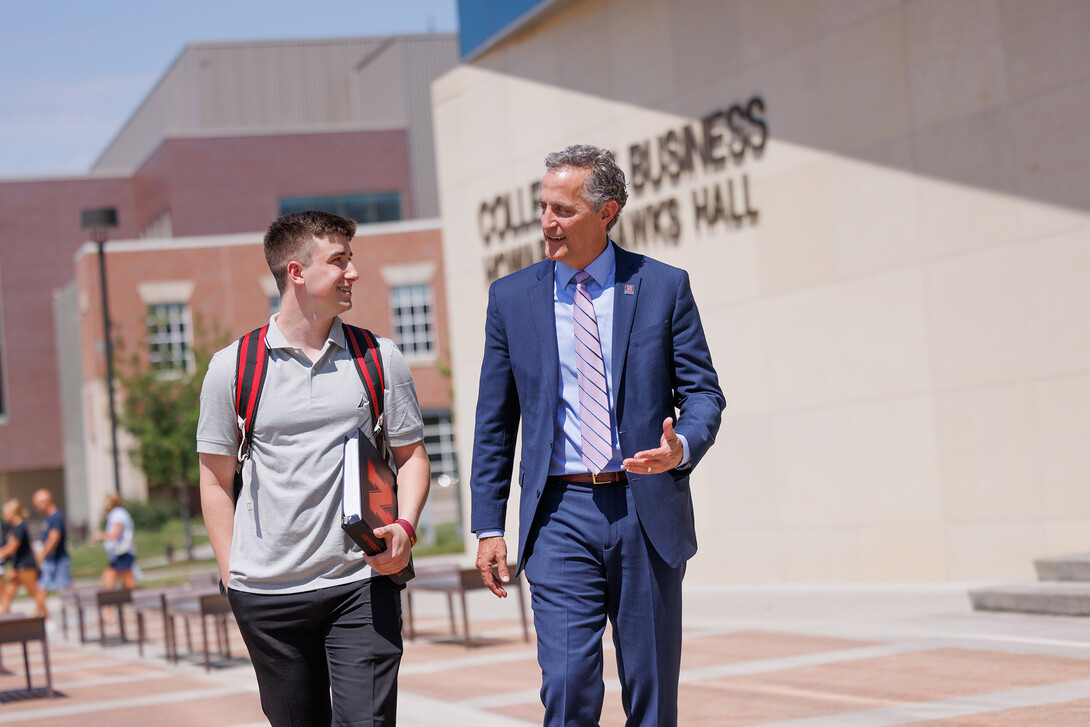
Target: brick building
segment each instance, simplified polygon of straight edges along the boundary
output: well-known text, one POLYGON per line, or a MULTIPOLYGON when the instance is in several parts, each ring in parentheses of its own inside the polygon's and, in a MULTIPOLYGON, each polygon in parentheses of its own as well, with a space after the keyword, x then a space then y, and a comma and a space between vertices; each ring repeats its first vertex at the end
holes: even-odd
MULTIPOLYGON (((84 178, 0 181, 0 497, 18 497, 26 503, 36 487, 49 487, 75 522, 96 520, 102 496, 114 487, 105 381, 105 356, 97 248, 80 227, 80 210, 103 207, 116 208, 119 222, 104 247, 113 340, 140 347, 163 368, 190 365, 195 323, 230 338, 266 321, 277 294, 259 248, 264 228, 280 213, 317 207, 349 216, 361 223, 355 249, 361 274, 352 321, 407 344, 432 436, 449 439, 450 388, 444 380, 445 313, 428 95, 429 81, 458 62, 455 35, 432 35, 317 41, 188 45, 84 178)), ((122 455, 122 496, 143 497, 146 484, 122 455)))

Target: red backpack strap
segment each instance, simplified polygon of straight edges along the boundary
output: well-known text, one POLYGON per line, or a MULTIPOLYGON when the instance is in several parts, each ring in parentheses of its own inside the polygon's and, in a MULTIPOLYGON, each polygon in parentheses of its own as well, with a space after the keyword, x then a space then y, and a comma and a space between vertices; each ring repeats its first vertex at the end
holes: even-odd
POLYGON ((384 426, 382 415, 384 411, 384 374, 377 338, 368 330, 342 323, 348 348, 352 355, 356 367, 367 390, 371 406, 372 419, 376 427, 376 439, 381 437, 384 426))
POLYGON ((238 458, 240 463, 249 456, 249 450, 252 440, 252 424, 268 369, 266 336, 268 324, 252 331, 239 339, 236 369, 236 410, 239 420, 239 451, 238 458))

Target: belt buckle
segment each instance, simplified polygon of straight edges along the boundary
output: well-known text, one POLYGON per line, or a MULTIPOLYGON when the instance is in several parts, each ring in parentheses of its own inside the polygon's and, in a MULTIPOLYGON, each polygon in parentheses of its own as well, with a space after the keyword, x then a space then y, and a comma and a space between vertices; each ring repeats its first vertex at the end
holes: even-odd
POLYGON ((608 484, 610 481, 607 475, 607 479, 604 479, 600 482, 597 480, 598 474, 605 474, 601 473, 596 474, 592 472, 591 475, 591 482, 595 485, 608 484))

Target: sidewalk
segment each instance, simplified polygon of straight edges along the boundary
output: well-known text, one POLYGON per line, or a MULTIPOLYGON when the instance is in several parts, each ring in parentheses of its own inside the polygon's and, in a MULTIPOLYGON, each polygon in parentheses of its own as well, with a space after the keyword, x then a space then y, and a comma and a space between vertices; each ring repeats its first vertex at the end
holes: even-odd
MULTIPOLYGON (((1090 624, 1085 619, 971 612, 966 593, 971 584, 924 584, 916 585, 834 585, 686 587, 686 634, 681 685, 681 724, 687 727, 762 725, 766 727, 883 727, 893 725, 1018 727, 1056 727, 1090 724, 1090 624)), ((0 722, 35 727, 78 724, 82 727, 169 726, 247 727, 264 725, 253 674, 236 631, 230 644, 234 660, 219 660, 207 674, 198 655, 173 666, 162 657, 161 628, 153 624, 152 642, 141 659, 134 644, 80 645, 71 629, 66 642, 57 631, 49 634, 56 699, 46 699, 43 689, 26 694, 20 646, 4 645, 2 654, 7 673, 0 673, 0 722)), ((499 601, 483 590, 469 594, 472 647, 450 635, 445 595, 418 591, 413 600, 418 639, 407 643, 401 672, 398 724, 407 727, 521 727, 541 723, 542 709, 538 701, 539 674, 532 644, 523 643, 516 598, 499 601)), ((609 642, 607 638, 607 692, 602 727, 618 727, 624 723, 609 642)), ((33 643, 29 652, 35 687, 45 686, 39 648, 33 643)))

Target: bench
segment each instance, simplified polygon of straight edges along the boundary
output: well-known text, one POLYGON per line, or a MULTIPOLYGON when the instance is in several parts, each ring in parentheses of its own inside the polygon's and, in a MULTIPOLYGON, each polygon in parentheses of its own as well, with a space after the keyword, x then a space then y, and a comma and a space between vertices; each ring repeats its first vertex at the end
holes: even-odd
POLYGON ((97 611, 99 627, 99 640, 102 645, 106 644, 104 613, 109 608, 116 609, 121 642, 127 642, 123 610, 123 605, 132 602, 131 590, 125 589, 105 589, 97 587, 65 589, 60 592, 62 633, 67 641, 68 635, 68 626, 67 613, 69 608, 75 608, 77 619, 80 644, 86 643, 84 608, 93 608, 97 611))
POLYGON ((132 606, 136 617, 138 653, 142 658, 144 654, 144 644, 147 639, 147 631, 145 619, 145 614, 158 614, 162 620, 163 638, 167 657, 171 652, 171 623, 168 618, 167 611, 168 598, 175 594, 192 592, 188 586, 181 585, 169 587, 147 589, 141 588, 133 593, 132 606))
POLYGON ((46 681, 46 688, 48 697, 54 697, 45 625, 45 618, 41 616, 24 616, 17 614, 0 614, 0 644, 13 643, 21 643, 23 652, 27 686, 28 691, 32 690, 31 673, 28 651, 28 642, 37 640, 41 644, 46 681))
POLYGON ((158 614, 161 619, 166 657, 171 655, 173 634, 172 629, 173 623, 168 614, 168 604, 171 600, 201 591, 209 590, 218 584, 219 578, 217 573, 197 573, 189 575, 185 584, 147 589, 141 588, 132 592, 132 606, 136 616, 138 652, 142 658, 144 654, 144 643, 147 639, 147 632, 145 614, 158 614))
POLYGON ((187 650, 193 652, 190 628, 190 619, 196 616, 200 620, 205 671, 210 671, 211 666, 207 619, 211 617, 216 628, 216 636, 219 652, 230 659, 229 636, 227 626, 227 616, 232 613, 229 599, 221 595, 218 586, 214 589, 199 589, 165 594, 164 624, 168 658, 173 662, 178 662, 178 649, 176 632, 174 621, 176 617, 182 617, 185 628, 187 650))
MULTIPOLYGON (((416 634, 413 620, 412 599, 413 591, 434 591, 447 594, 448 608, 452 634, 457 635, 454 612, 453 598, 456 593, 461 602, 463 642, 467 646, 471 644, 466 594, 470 590, 486 589, 477 568, 465 568, 451 564, 417 567, 415 577, 408 582, 405 592, 406 598, 406 620, 409 639, 415 640, 416 634)), ((504 587, 510 592, 513 588, 518 597, 524 640, 530 641, 524 594, 520 576, 516 576, 504 587)), ((515 566, 511 563, 508 567, 512 574, 515 570, 515 566)))

